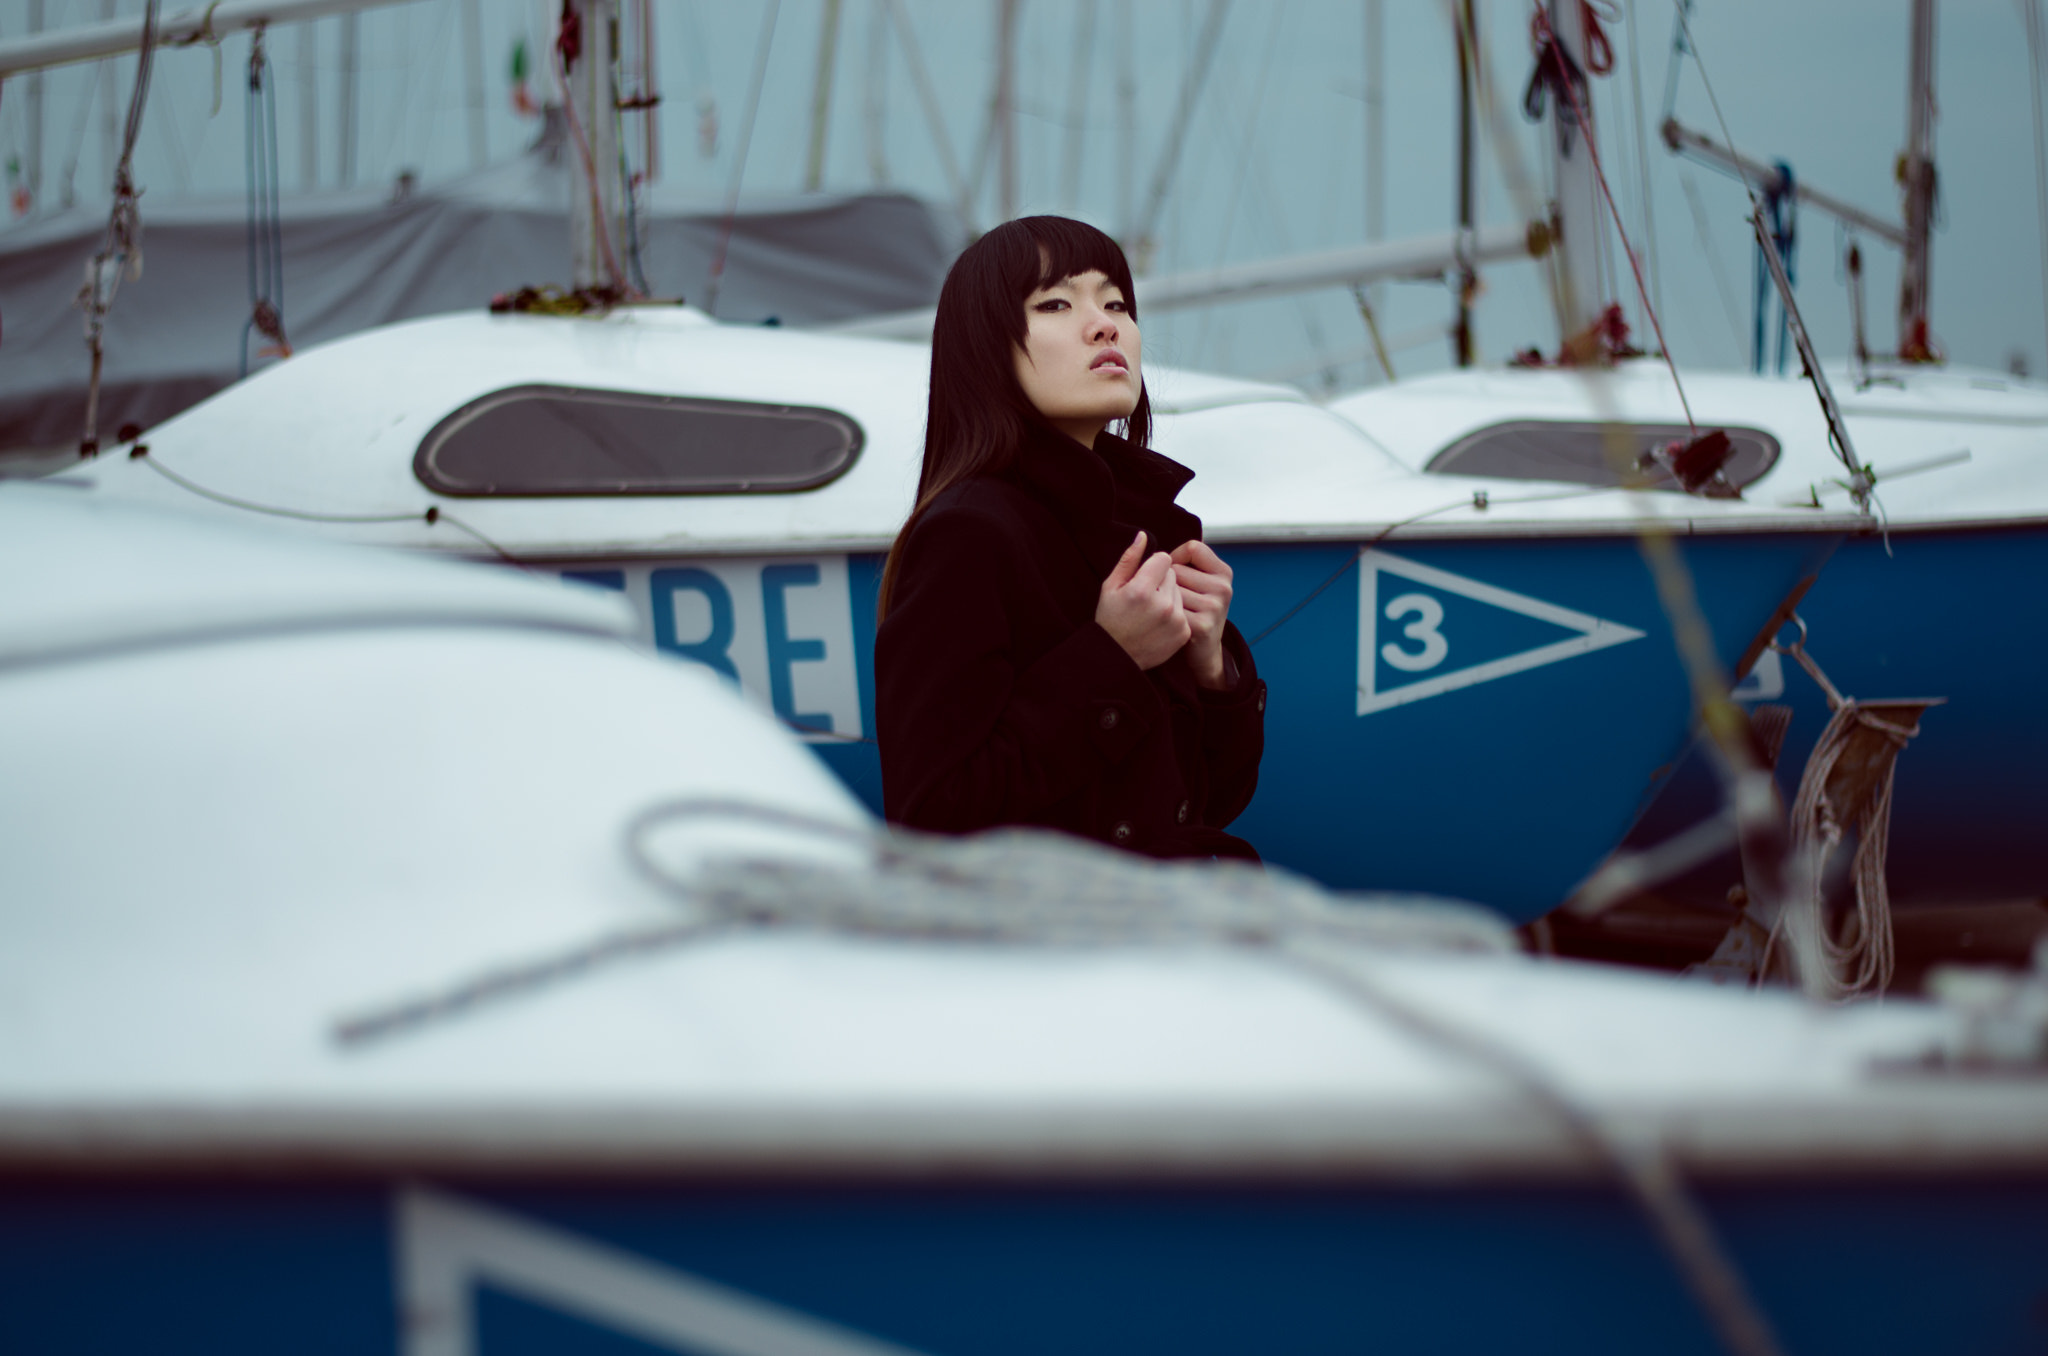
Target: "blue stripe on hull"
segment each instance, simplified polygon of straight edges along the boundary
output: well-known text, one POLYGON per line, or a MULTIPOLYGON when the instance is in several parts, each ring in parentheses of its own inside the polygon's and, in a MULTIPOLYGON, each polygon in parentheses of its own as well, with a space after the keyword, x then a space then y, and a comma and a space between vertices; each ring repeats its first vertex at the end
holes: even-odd
MULTIPOLYGON (((1616 1192, 1496 1184, 1382 1189, 1326 1184, 1288 1188, 701 1187, 614 1179, 598 1185, 457 1185, 456 1191, 520 1221, 932 1356, 1020 1356, 1024 1353, 1470 1351, 1713 1353, 1719 1348, 1645 1226, 1616 1192)), ((0 1186, 0 1350, 25 1352, 390 1353, 398 1350, 394 1184, 82 1182, 0 1186)), ((1804 1353, 2025 1352, 2048 1346, 2042 1279, 2048 1276, 2048 1181, 2034 1180, 1707 1187, 1699 1194, 1787 1349, 1804 1353)), ((601 1302, 577 1314, 506 1285, 474 1290, 477 1356, 658 1350, 605 1319, 601 1302)))
MULTIPOLYGON (((1637 631, 1643 636, 1360 715, 1361 571, 1352 568, 1255 648, 1269 685, 1268 742, 1258 795, 1234 827, 1273 861, 1337 887, 1429 891, 1485 902, 1519 921, 1546 913, 1619 842, 1690 735, 1691 697, 1650 575, 1632 538, 1400 544, 1396 561, 1425 577, 1435 572, 1637 631)), ((1382 574, 1379 602, 1413 610, 1379 618, 1375 644, 1411 664, 1435 658, 1429 670, 1403 670, 1375 658, 1374 684, 1382 693, 1432 683, 1434 674, 1493 664, 1579 634, 1570 627, 1410 577, 1382 574), (1427 639, 1431 629, 1447 639, 1440 654, 1427 639)), ((1692 538, 1682 543, 1718 652, 1732 663, 1792 589, 1820 568, 1835 540, 1807 535, 1692 538)), ((1357 544, 1230 546, 1236 593, 1232 617, 1254 638, 1354 558, 1357 544)), ((873 726, 872 618, 881 557, 864 556, 847 563, 866 729, 873 726)), ((881 776, 873 744, 821 743, 812 748, 879 813, 881 776)))

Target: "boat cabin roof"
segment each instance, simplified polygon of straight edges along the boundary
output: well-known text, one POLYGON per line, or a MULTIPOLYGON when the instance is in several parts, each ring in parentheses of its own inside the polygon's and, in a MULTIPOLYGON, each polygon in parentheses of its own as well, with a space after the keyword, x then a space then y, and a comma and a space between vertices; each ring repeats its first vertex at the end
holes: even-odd
MULTIPOLYGON (((714 322, 684 307, 633 308, 590 319, 465 313, 389 326, 307 351, 231 388, 149 433, 145 457, 110 455, 72 477, 104 494, 232 512, 283 510, 319 531, 349 539, 528 558, 887 548, 912 504, 921 458, 929 353, 923 345, 714 322)), ((1677 530, 1842 529, 1803 513, 1675 496, 1631 496, 1577 486, 1418 475, 1363 428, 1289 388, 1150 365, 1156 447, 1197 472, 1183 498, 1218 542, 1352 536, 1412 520, 1410 535, 1627 532, 1646 514, 1677 530)))

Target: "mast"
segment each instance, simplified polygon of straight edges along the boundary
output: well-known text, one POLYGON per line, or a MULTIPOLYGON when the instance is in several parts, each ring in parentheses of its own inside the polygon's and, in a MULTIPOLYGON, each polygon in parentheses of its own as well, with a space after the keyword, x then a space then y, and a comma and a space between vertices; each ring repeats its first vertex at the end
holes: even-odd
POLYGON ((835 70, 842 0, 825 0, 822 18, 822 26, 814 85, 809 145, 804 187, 808 193, 821 189, 825 164, 831 97, 835 70))
POLYGON ((1018 197, 1018 176, 1015 101, 1015 35, 1020 0, 999 0, 998 63, 995 109, 999 159, 999 218, 1005 222, 1016 216, 1018 197))
POLYGON ((1933 155, 1935 19, 1934 0, 1913 0, 1909 72, 1907 144, 1901 160, 1900 179, 1904 194, 1905 239, 1900 272, 1899 357, 1907 361, 1935 361, 1928 323, 1930 276, 1930 230, 1937 181, 1933 155))
POLYGON ((567 79, 572 139, 577 141, 571 165, 570 221, 573 287, 624 289, 628 284, 620 265, 626 256, 624 203, 621 185, 616 89, 614 79, 618 25, 618 0, 566 0, 565 8, 573 14, 577 37, 575 53, 561 53, 567 79))
MULTIPOLYGON (((1594 134, 1590 87, 1582 97, 1588 127, 1578 128, 1570 97, 1560 90, 1552 92, 1551 115, 1556 208, 1560 238, 1557 259, 1562 328, 1567 339, 1586 331, 1599 305, 1598 249, 1601 231, 1596 176, 1585 140, 1594 134)), ((1582 0, 1548 0, 1550 26, 1557 42, 1577 71, 1586 70, 1582 0)))
POLYGON ((300 178, 302 190, 310 192, 318 188, 318 109, 316 27, 313 23, 301 23, 297 29, 297 55, 299 94, 300 178))
POLYGON ((642 111, 642 182, 651 183, 660 178, 662 161, 659 129, 660 85, 658 70, 658 46, 655 33, 654 0, 637 0, 637 99, 642 111))
POLYGON ((1066 136, 1062 169, 1061 207, 1070 213, 1078 203, 1084 145, 1084 129, 1092 85, 1094 37, 1096 10, 1095 0, 1078 0, 1074 44, 1069 73, 1066 136))
MULTIPOLYGON (((44 143, 44 77, 39 69, 29 76, 27 95, 27 149, 26 184, 32 206, 39 208, 42 182, 44 143)), ((32 38, 43 30, 44 23, 44 0, 28 0, 28 31, 32 38)))
MULTIPOLYGON (((110 58, 99 62, 103 178, 111 184, 120 144, 120 112, 114 61, 110 58)), ((114 18, 114 0, 101 0, 101 20, 106 21, 114 18)))
POLYGON ((339 100, 337 177, 342 188, 353 187, 356 176, 356 114, 359 59, 359 27, 357 14, 350 12, 341 17, 341 61, 339 100))
MULTIPOLYGON (((1369 244, 1383 241, 1385 237, 1385 181, 1386 147, 1384 108, 1384 0, 1366 0, 1364 10, 1364 237, 1369 244)), ((1377 313, 1383 300, 1384 288, 1374 285, 1361 294, 1377 313)))
POLYGON ((1230 0, 1211 0, 1189 67, 1184 71, 1176 112, 1150 182, 1148 193, 1137 227, 1133 265, 1138 274, 1148 273, 1156 242, 1155 233, 1179 165, 1196 106, 1213 63, 1230 0))
POLYGON ((481 169, 487 161, 486 125, 482 67, 482 42, 479 0, 460 0, 463 35, 465 82, 470 163, 471 169, 481 169))
POLYGON ((889 183, 885 131, 887 48, 890 22, 888 0, 873 0, 867 50, 868 62, 863 93, 863 123, 871 183, 878 189, 889 183))
MULTIPOLYGON (((1458 0, 1456 12, 1459 75, 1458 114, 1458 224, 1461 237, 1468 237, 1474 228, 1474 163, 1473 140, 1475 37, 1473 0, 1458 0)), ((1477 285, 1477 272, 1468 259, 1460 267, 1457 316, 1453 333, 1454 359, 1459 367, 1473 366, 1472 301, 1477 285)))
POLYGON ((1131 242, 1134 225, 1131 188, 1136 170, 1136 76, 1133 20, 1130 4, 1117 4, 1112 9, 1118 25, 1116 96, 1117 100, 1117 155, 1116 164, 1118 237, 1125 243, 1131 242))
POLYGON ((1385 166, 1384 73, 1384 0, 1366 0, 1364 58, 1365 163, 1364 221, 1366 240, 1375 242, 1384 239, 1384 172, 1385 166))

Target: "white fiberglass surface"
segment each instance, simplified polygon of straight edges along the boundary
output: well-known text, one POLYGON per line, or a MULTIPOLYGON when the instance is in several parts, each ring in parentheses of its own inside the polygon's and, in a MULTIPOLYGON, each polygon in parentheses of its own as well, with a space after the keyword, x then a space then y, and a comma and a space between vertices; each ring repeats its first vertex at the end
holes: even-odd
MULTIPOLYGON (((2048 391, 2037 385, 1965 370, 1903 368, 1884 372, 1860 390, 1849 373, 1830 369, 1830 378, 1858 456, 1876 471, 1885 513, 1897 525, 2048 515, 2048 391)), ((1596 378, 1559 370, 1481 369, 1437 374, 1344 396, 1328 406, 1381 442, 1402 465, 1423 470, 1440 451, 1474 431, 1511 420, 1548 419, 1569 422, 1615 417, 1646 424, 1684 424, 1687 412, 1666 368, 1637 359, 1596 378)), ((1830 443, 1817 395, 1800 377, 1702 371, 1681 374, 1692 415, 1702 427, 1729 425, 1763 429, 1781 443, 1781 458, 1745 492, 1750 501, 1765 506, 1810 502, 1816 490, 1829 508, 1846 506, 1848 496, 1833 484, 1847 474, 1830 443)))
POLYGON ((106 501, 61 484, 14 482, 0 486, 0 574, 14 582, 0 593, 0 662, 148 640, 280 625, 452 622, 528 625, 620 635, 632 630, 631 612, 617 599, 590 591, 545 587, 511 573, 356 548, 313 544, 269 520, 245 517, 226 524, 106 501))
MULTIPOLYGON (((293 522, 296 530, 360 541, 488 555, 475 533, 521 557, 886 547, 911 507, 921 461, 928 351, 886 341, 686 321, 687 317, 625 311, 602 320, 458 314, 392 326, 315 349, 222 393, 151 432, 147 461, 112 456, 76 474, 100 494, 241 517, 249 511, 212 504, 157 471, 173 472, 214 492, 315 516, 391 515, 389 522, 293 522), (434 495, 414 476, 413 459, 421 440, 444 416, 484 393, 529 383, 825 407, 861 425, 864 446, 850 470, 821 488, 793 493, 551 498, 456 498, 434 495)), ((1159 447, 1199 471, 1189 501, 1222 531, 1283 536, 1299 526, 1339 533, 1407 519, 1443 501, 1443 486, 1402 470, 1404 442, 1376 425, 1332 417, 1288 389, 1159 368, 1159 447)), ((1450 498, 1488 488, 1491 514, 1464 526, 1623 522, 1640 515, 1640 502, 1618 494, 1555 486, 1536 508, 1525 482, 1473 483, 1450 498)), ((1748 505, 1704 504, 1655 512, 1706 527, 1767 517, 1748 505)), ((1471 399, 1431 402, 1401 386, 1398 399, 1437 418, 1463 419, 1471 399)), ((1456 513, 1431 520, 1439 529, 1462 530, 1456 513)))
MULTIPOLYGON (((673 901, 634 874, 622 843, 630 819, 665 798, 706 796, 765 804, 859 829, 868 816, 820 763, 713 678, 594 637, 457 627, 326 633, 153 650, 87 663, 41 666, 0 676, 0 930, 0 1084, 12 1097, 94 1090, 167 1095, 280 1088, 350 1067, 327 1042, 327 1024, 356 1005, 410 995, 454 975, 675 915, 673 901)), ((816 851, 786 833, 724 826, 697 846, 816 851)))
MULTIPOLYGON (((1233 1107, 1295 1097, 1388 1104, 1500 1098, 1492 1078, 1316 982, 1258 957, 1181 949, 1068 952, 775 935, 709 941, 609 964, 351 1049, 333 1040, 333 1024, 678 915, 675 901, 633 874, 621 838, 632 816, 664 798, 709 795, 765 803, 858 827, 866 817, 811 757, 705 677, 599 640, 559 635, 425 630, 280 638, 23 671, 0 681, 0 816, 8 843, 0 868, 0 1103, 23 1107, 107 1103, 436 1105, 606 1097, 663 1105, 1129 1105, 1182 1099, 1233 1107)), ((1913 1053, 1931 1028, 1920 1009, 1853 1014, 1578 966, 1389 953, 1372 961, 1380 980, 1411 1001, 1517 1048, 1566 1084, 1598 1095, 1677 1099, 1720 1092, 1810 1098, 1853 1085, 1873 1055, 1913 1053)), ((744 835, 728 824, 702 838, 704 850, 733 851, 744 835)), ((806 850, 786 833, 752 846, 806 850)))
MULTIPOLYGON (((756 327, 648 323, 629 312, 601 320, 456 314, 376 330, 311 351, 207 400, 150 433, 151 457, 208 488, 269 505, 319 514, 418 513, 436 503, 509 548, 533 550, 627 541, 688 546, 736 540, 839 539, 894 531, 914 495, 924 416, 925 352, 887 342, 756 327), (527 383, 827 408, 849 416, 863 429, 863 449, 850 470, 819 493, 525 500, 444 498, 430 493, 414 475, 413 458, 422 439, 442 418, 480 395, 527 383)), ((185 493, 138 464, 111 461, 91 471, 108 491, 171 502, 185 493)), ((477 550, 456 533, 409 524, 332 526, 350 538, 477 550)))

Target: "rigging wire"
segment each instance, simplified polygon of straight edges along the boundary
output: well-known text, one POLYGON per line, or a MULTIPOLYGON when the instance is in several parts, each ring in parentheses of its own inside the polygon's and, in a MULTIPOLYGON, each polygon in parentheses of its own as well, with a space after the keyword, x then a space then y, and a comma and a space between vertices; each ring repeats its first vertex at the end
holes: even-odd
MULTIPOLYGON (((1569 100, 1583 135, 1602 195, 1610 210, 1621 245, 1633 272, 1639 296, 1656 334, 1660 351, 1670 373, 1691 432, 1697 438, 1699 431, 1674 360, 1670 353, 1656 308, 1651 303, 1638 257, 1628 238, 1618 205, 1604 170, 1598 150, 1595 129, 1585 107, 1581 103, 1575 82, 1565 79, 1557 82, 1569 100)), ((1535 12, 1539 27, 1554 45, 1559 41, 1551 32, 1546 12, 1539 7, 1535 12)))
MULTIPOLYGON (((1787 859, 1785 822, 1770 773, 1756 764, 1747 718, 1729 697, 1730 685, 1703 614, 1691 572, 1668 527, 1646 514, 1636 527, 1637 547, 1654 583, 1657 600, 1671 628, 1673 645, 1690 685, 1694 707, 1713 746, 1724 795, 1735 820, 1745 860, 1755 865, 1749 873, 1752 897, 1773 903, 1783 897, 1794 864, 1787 859)), ((1636 456, 1627 421, 1618 408, 1600 367, 1582 366, 1577 369, 1604 433, 1608 458, 1618 472, 1633 468, 1636 456)), ((1543 204, 1531 201, 1513 140, 1503 135, 1494 142, 1526 220, 1542 220, 1543 204)), ((1708 1304, 1725 1336, 1745 1330, 1769 1332, 1743 1319, 1754 1307, 1739 1288, 1708 1304)), ((1545 271, 1561 329, 1567 311, 1553 271, 1545 271)), ((1769 1350, 1767 1343, 1747 1349, 1769 1350)), ((1711 1234, 1701 1236, 1711 1246, 1711 1234)))
POLYGON ((1607 492, 1608 486, 1591 486, 1583 489, 1547 492, 1506 498, 1493 498, 1484 491, 1478 491, 1388 524, 1354 551, 1343 563, 1305 595, 1247 641, 1248 646, 1257 646, 1292 620, 1360 563, 1366 555, 1402 529, 1454 510, 1467 507, 1483 510, 1492 505, 1515 505, 1584 497, 1607 492))
POLYGON ((1710 218, 1690 167, 1681 161, 1678 166, 1681 185, 1690 206, 1701 252, 1707 263, 1734 343, 1739 351, 1743 341, 1742 329, 1732 283, 1727 275, 1724 263, 1713 238, 1710 218))
POLYGON ((1065 137, 1060 177, 1060 202, 1063 213, 1072 214, 1078 207, 1085 145, 1084 136, 1094 71, 1094 33, 1097 10, 1096 0, 1078 0, 1078 6, 1065 112, 1065 137))
POLYGON ((716 314, 717 298, 736 221, 740 191, 750 152, 751 141, 780 8, 780 0, 769 0, 758 45, 746 109, 729 184, 718 244, 708 275, 705 308, 707 314, 716 314))
MULTIPOLYGON (((628 274, 625 280, 631 292, 641 298, 653 295, 644 271, 642 238, 640 226, 643 202, 650 188, 654 165, 648 158, 648 145, 643 141, 643 165, 638 175, 632 170, 625 127, 625 116, 628 106, 637 109, 645 119, 656 119, 660 96, 650 93, 648 86, 649 56, 643 51, 640 56, 641 65, 635 94, 631 100, 615 97, 610 101, 614 143, 618 151, 616 168, 625 214, 628 274)), ((611 81, 615 91, 618 87, 617 68, 622 59, 620 51, 615 47, 611 53, 614 65, 611 81)), ((644 43, 648 34, 640 29, 638 38, 644 43)))
MULTIPOLYGON (((576 102, 569 85, 568 69, 583 48, 577 11, 565 6, 557 39, 551 46, 551 60, 588 195, 593 227, 611 286, 628 299, 638 296, 620 265, 612 244, 610 222, 603 208, 598 169, 588 137, 576 110, 576 102)), ((612 71, 597 72, 595 76, 610 93, 603 102, 616 106, 617 92, 611 89, 612 71)))
POLYGON ((245 102, 246 244, 250 314, 240 336, 240 376, 246 377, 250 369, 250 339, 255 332, 272 341, 273 348, 263 351, 288 359, 293 352, 284 325, 283 251, 279 189, 279 162, 275 84, 265 48, 265 27, 259 26, 253 30, 245 102))
POLYGON ((1626 20, 1629 68, 1631 81, 1643 229, 1652 298, 1661 311, 1664 300, 1661 285, 1660 255, 1652 201, 1651 164, 1648 147, 1649 131, 1645 117, 1642 90, 1640 48, 1636 18, 1637 0, 1626 0, 1626 20))
POLYGON ((1185 67, 1174 119, 1169 123, 1167 141, 1155 166, 1148 191, 1128 247, 1138 256, 1132 262, 1138 273, 1147 272, 1156 246, 1157 225, 1181 162, 1187 132, 1192 124, 1195 105, 1200 97, 1213 63, 1229 7, 1229 0, 1211 0, 1189 64, 1185 67))
POLYGON ((978 234, 973 213, 970 190, 961 173, 938 99, 909 19, 901 7, 901 0, 879 0, 886 8, 891 30, 896 36, 912 80, 912 85, 920 103, 951 201, 958 206, 970 236, 978 234))
POLYGON ((510 553, 472 526, 434 504, 419 512, 372 514, 343 514, 295 509, 252 501, 208 488, 172 470, 150 454, 147 444, 138 443, 130 454, 130 460, 139 460, 167 481, 196 496, 225 506, 262 515, 308 522, 335 524, 366 524, 424 522, 430 526, 444 522, 469 536, 493 552, 506 563, 524 569, 533 569, 529 564, 510 553))
MULTIPOLYGON (((1501 175, 1521 221, 1528 223, 1546 223, 1552 217, 1536 178, 1523 158, 1519 130, 1508 121, 1494 87, 1493 64, 1485 58, 1481 32, 1472 34, 1475 103, 1486 130, 1483 140, 1498 158, 1501 175)), ((1548 292, 1554 314, 1562 316, 1565 310, 1556 269, 1541 266, 1537 273, 1548 292)), ((1454 29, 1461 21, 1457 0, 1441 0, 1454 29)))
MULTIPOLYGON (((1231 238, 1255 144, 1259 116, 1283 20, 1287 12, 1287 0, 1279 0, 1272 7, 1272 17, 1253 90, 1250 111, 1243 121, 1243 135, 1231 186, 1226 201, 1221 242, 1216 251, 1214 267, 1220 270, 1226 261, 1231 238)), ((1205 348, 1213 320, 1215 307, 1206 308, 1190 351, 1199 353, 1205 348)))
POLYGON ((1693 0, 1677 0, 1678 13, 1675 19, 1667 70, 1662 122, 1667 123, 1674 118, 1679 79, 1682 73, 1683 58, 1690 53, 1689 18, 1693 0))
MULTIPOLYGON (((1831 447, 1850 473, 1854 496, 1859 506, 1867 506, 1875 480, 1868 467, 1858 463, 1826 379, 1816 360, 1807 375, 1818 395, 1828 422, 1831 447)), ((1672 0, 1685 41, 1685 49, 1692 57, 1726 146, 1733 147, 1736 143, 1689 27, 1691 0, 1672 0)), ((1760 251, 1768 246, 1765 223, 1767 214, 1754 186, 1746 175, 1738 175, 1750 203, 1760 251)), ((1794 305, 1788 281, 1781 297, 1788 324, 1796 324, 1790 314, 1794 305)))
MULTIPOLYGON (((296 521, 341 525, 367 525, 423 522, 429 526, 445 523, 468 536, 509 565, 546 578, 550 572, 512 554, 473 525, 435 504, 417 512, 356 514, 311 511, 266 504, 214 490, 170 469, 149 453, 148 444, 138 443, 130 454, 131 460, 141 460, 165 480, 200 498, 237 510, 296 521)), ((779 717, 782 724, 799 735, 830 740, 839 743, 874 745, 879 742, 872 737, 846 734, 779 717)))
POLYGON ((93 79, 86 83, 84 96, 80 99, 70 137, 70 149, 65 159, 58 195, 59 209, 68 209, 76 203, 76 177, 81 162, 83 145, 93 106, 103 95, 103 81, 93 79))
POLYGON ((140 278, 142 267, 141 239, 142 227, 138 209, 139 193, 132 178, 132 161, 151 78, 158 27, 159 0, 146 0, 136 78, 112 185, 113 199, 100 251, 88 261, 85 284, 77 301, 86 310, 85 330, 90 356, 90 372, 80 456, 93 457, 99 450, 98 409, 103 367, 105 322, 124 274, 131 280, 140 278))

